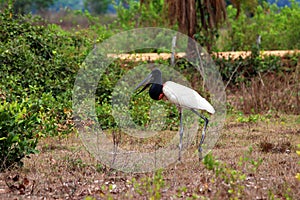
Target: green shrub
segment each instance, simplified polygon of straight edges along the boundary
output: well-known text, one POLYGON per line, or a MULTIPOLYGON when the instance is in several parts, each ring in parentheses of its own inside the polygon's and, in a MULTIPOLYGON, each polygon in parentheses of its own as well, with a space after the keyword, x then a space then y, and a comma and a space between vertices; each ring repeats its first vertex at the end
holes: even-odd
POLYGON ((0 14, 0 65, 1 69, 0 76, 0 93, 7 102, 21 101, 26 98, 39 99, 43 102, 45 110, 50 111, 46 113, 59 121, 63 120, 67 120, 64 111, 71 109, 71 98, 74 81, 80 64, 84 59, 91 47, 90 41, 78 32, 72 33, 64 31, 59 27, 51 24, 46 26, 38 24, 44 23, 38 18, 34 18, 29 15, 23 16, 19 15, 11 16, 11 11, 7 10, 0 14))
POLYGON ((30 154, 38 151, 35 150, 38 140, 39 134, 41 127, 41 119, 39 115, 38 109, 36 105, 26 99, 21 102, 14 101, 9 103, 4 101, 0 105, 0 144, 0 164, 0 171, 11 166, 15 164, 21 165, 22 163, 21 159, 30 154))
POLYGON ((294 71, 295 64, 292 63, 292 59, 289 61, 291 66, 286 67, 280 57, 270 56, 263 58, 258 55, 255 48, 252 51, 252 55, 246 58, 240 57, 236 59, 214 58, 217 67, 219 65, 219 70, 223 79, 225 83, 229 81, 232 86, 239 83, 246 82, 251 80, 251 78, 256 77, 263 74, 271 73, 275 73, 277 74, 283 72, 287 72, 294 71))
POLYGON ((91 42, 78 32, 73 33, 64 31, 59 27, 55 25, 40 25, 44 23, 41 19, 28 15, 24 16, 20 15, 14 15, 10 10, 6 10, 0 14, 0 66, 1 70, 0 75, 1 131, 1 170, 2 170, 14 164, 22 164, 21 159, 28 154, 36 152, 35 149, 38 136, 45 136, 63 134, 72 131, 71 111, 72 101, 72 91, 74 82, 79 66, 84 59, 91 47, 91 42))
POLYGON ((299 49, 300 47, 299 35, 300 23, 299 19, 300 17, 300 7, 299 2, 291 1, 291 7, 286 6, 281 8, 274 4, 271 5, 267 3, 257 6, 253 17, 249 17, 242 11, 238 19, 236 19, 236 15, 237 9, 232 6, 227 6, 228 22, 229 27, 225 27, 225 29, 221 31, 221 35, 218 40, 218 50, 223 51, 231 51, 246 50, 250 51, 255 44, 256 46, 256 39, 259 34, 261 37, 261 48, 265 50, 278 50, 299 49))
POLYGON ((13 101, 9 102, 5 101, 0 102, 0 150, 1 154, 0 159, 1 164, 0 167, 0 171, 15 164, 22 165, 22 158, 32 153, 37 153, 36 146, 39 138, 51 135, 63 134, 68 133, 73 130, 70 120, 71 114, 70 110, 65 109, 58 107, 62 105, 56 103, 56 100, 51 93, 43 93, 40 98, 30 96, 19 101, 13 101), (61 109, 63 111, 58 112, 61 109), (52 108, 49 106, 52 105, 52 108))
POLYGON ((140 2, 133 0, 129 0, 128 3, 128 8, 125 8, 122 4, 122 0, 118 5, 114 5, 117 12, 117 17, 116 22, 112 24, 112 28, 127 30, 132 29, 138 27, 168 27, 169 23, 167 19, 166 11, 163 0, 148 1, 146 4, 140 4, 140 2))
POLYGON ((51 92, 56 96, 66 92, 72 85, 74 80, 74 76, 78 69, 79 59, 83 59, 80 55, 79 48, 82 42, 80 38, 73 37, 61 31, 54 25, 46 27, 32 24, 36 19, 27 18, 20 16, 16 19, 14 19, 2 14, 0 16, 1 20, 0 41, 0 56, 2 72, 0 74, 1 88, 7 95, 7 100, 17 100, 25 96, 33 94, 40 95, 44 92, 51 92))

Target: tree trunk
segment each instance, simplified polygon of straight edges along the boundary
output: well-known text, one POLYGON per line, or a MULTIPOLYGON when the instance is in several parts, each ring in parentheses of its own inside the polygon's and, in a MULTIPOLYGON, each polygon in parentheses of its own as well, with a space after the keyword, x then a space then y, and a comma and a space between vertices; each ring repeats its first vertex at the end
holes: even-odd
MULTIPOLYGON (((168 8, 169 17, 171 25, 173 25, 177 22, 179 27, 179 31, 187 35, 194 40, 194 35, 198 32, 202 31, 205 38, 203 42, 210 52, 214 39, 216 30, 218 26, 226 17, 226 4, 224 0, 165 0, 168 8), (197 12, 199 12, 199 23, 197 20, 197 12)), ((188 41, 188 49, 193 49, 192 44, 193 42, 188 41)))
POLYGON ((169 17, 171 25, 174 25, 178 21, 179 31, 187 35, 192 38, 193 38, 195 33, 196 33, 196 5, 195 0, 166 0, 167 5, 168 7, 169 17))
MULTIPOLYGON (((189 36, 190 38, 195 39, 195 34, 201 31, 205 37, 203 42, 209 51, 210 51, 213 43, 215 39, 215 34, 219 24, 226 19, 226 5, 225 0, 165 0, 165 4, 168 11, 168 16, 171 26, 178 22, 179 31, 189 36), (200 19, 198 19, 201 23, 197 22, 197 13, 198 11, 200 19)), ((188 42, 188 52, 190 49, 194 49, 194 43, 191 39, 188 42)), ((139 3, 147 5, 150 0, 141 0, 139 3)), ((236 0, 236 2, 240 2, 242 0, 236 0)))

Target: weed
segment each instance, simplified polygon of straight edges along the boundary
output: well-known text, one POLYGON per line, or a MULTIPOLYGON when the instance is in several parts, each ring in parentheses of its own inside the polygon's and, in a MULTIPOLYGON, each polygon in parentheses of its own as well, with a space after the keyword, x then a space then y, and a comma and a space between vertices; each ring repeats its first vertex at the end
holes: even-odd
POLYGON ((127 182, 134 187, 134 192, 136 195, 145 197, 146 194, 147 198, 152 200, 161 199, 161 192, 164 186, 165 186, 165 182, 162 174, 162 170, 158 170, 153 174, 152 178, 146 176, 138 181, 134 178, 133 177, 131 181, 127 182))
POLYGON ((89 196, 87 196, 83 199, 86 200, 96 200, 96 198, 89 196))
MULTIPOLYGON (((300 180, 300 173, 298 173, 297 172, 296 177, 298 180, 299 182, 300 180)), ((300 155, 300 150, 297 150, 296 152, 299 157, 300 155)), ((298 144, 298 149, 300 149, 300 144, 298 144)), ((299 166, 300 165, 300 161, 298 161, 299 166)))
POLYGON ((224 163, 222 163, 217 160, 213 157, 211 153, 205 157, 203 162, 207 169, 214 171, 217 181, 223 184, 224 184, 227 189, 227 194, 232 198, 239 198, 243 196, 244 187, 242 183, 245 180, 246 176, 245 174, 238 170, 233 169, 229 167, 224 163))
POLYGON ((187 187, 185 186, 181 186, 183 187, 179 187, 177 190, 177 198, 181 198, 184 197, 183 193, 184 195, 187 191, 187 187))
POLYGON ((263 162, 263 159, 261 158, 253 159, 252 156, 253 149, 251 145, 248 150, 249 151, 246 151, 242 157, 241 156, 238 165, 243 167, 244 170, 249 171, 252 173, 258 172, 257 171, 258 169, 263 162))
POLYGON ((255 174, 263 161, 261 158, 253 159, 251 153, 252 155, 253 150, 250 146, 248 151, 244 153, 244 155, 240 157, 238 164, 239 169, 235 169, 230 167, 226 164, 219 161, 213 157, 211 153, 210 153, 204 158, 203 162, 206 168, 214 172, 215 174, 216 182, 223 184, 227 189, 227 193, 229 197, 233 199, 237 198, 241 198, 244 194, 244 187, 247 176, 246 172, 253 174, 255 174))
POLYGON ((104 171, 105 169, 105 168, 102 164, 98 163, 97 165, 96 163, 96 171, 99 173, 104 171))

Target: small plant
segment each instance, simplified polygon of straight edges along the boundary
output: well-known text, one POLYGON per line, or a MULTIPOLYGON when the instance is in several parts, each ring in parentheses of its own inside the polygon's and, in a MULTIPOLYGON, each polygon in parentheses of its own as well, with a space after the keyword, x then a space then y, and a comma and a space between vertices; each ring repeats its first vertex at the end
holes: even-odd
POLYGON ((247 172, 252 173, 250 174, 255 174, 262 163, 263 161, 261 158, 257 159, 253 159, 251 155, 253 151, 252 147, 249 147, 249 149, 244 155, 240 157, 238 164, 236 168, 229 167, 226 163, 223 163, 214 158, 210 152, 204 159, 203 162, 206 168, 209 170, 213 171, 215 174, 215 178, 214 182, 216 182, 224 184, 227 188, 227 193, 231 199, 240 198, 243 196, 244 188, 244 183, 247 177, 247 172))
POLYGON ((87 196, 83 199, 86 200, 96 200, 96 198, 95 197, 87 196))
POLYGON ((204 157, 204 161, 203 162, 207 169, 211 170, 218 171, 220 165, 220 161, 216 160, 212 155, 210 152, 209 154, 206 154, 208 155, 204 157))
POLYGON ((263 160, 262 158, 254 159, 252 157, 253 149, 251 145, 248 150, 248 151, 245 152, 243 156, 241 156, 239 161, 238 165, 243 167, 243 170, 250 171, 253 173, 257 171, 261 164, 262 164, 263 160))
POLYGON ((152 200, 161 199, 161 191, 164 186, 165 186, 165 182, 162 174, 162 170, 159 170, 154 173, 152 178, 148 177, 146 177, 142 178, 139 182, 134 178, 129 182, 133 187, 135 192, 139 195, 143 195, 143 197, 147 196, 147 198, 152 200))
POLYGON ((97 172, 100 173, 104 172, 105 168, 106 167, 101 164, 99 162, 98 165, 97 163, 95 167, 97 172))
POLYGON ((227 186, 227 193, 230 197, 231 198, 240 198, 243 196, 244 188, 243 183, 246 179, 246 175, 241 171, 232 168, 227 166, 226 163, 222 163, 214 158, 210 152, 204 159, 203 163, 207 168, 207 169, 211 170, 215 172, 215 178, 216 178, 218 182, 223 183, 227 186))
POLYGON ((238 122, 243 123, 254 123, 258 122, 259 118, 260 120, 260 115, 258 114, 252 114, 248 116, 246 116, 241 113, 240 113, 238 118, 237 119, 238 122))
POLYGON ((178 198, 182 198, 184 193, 188 192, 187 191, 187 187, 185 186, 181 186, 183 187, 179 187, 177 190, 177 196, 178 198))
MULTIPOLYGON (((296 177, 300 182, 300 173, 298 173, 297 172, 296 177)), ((297 155, 300 156, 300 150, 296 150, 297 155)), ((300 144, 298 144, 298 149, 300 149, 300 144)), ((300 161, 298 163, 300 166, 300 161)))

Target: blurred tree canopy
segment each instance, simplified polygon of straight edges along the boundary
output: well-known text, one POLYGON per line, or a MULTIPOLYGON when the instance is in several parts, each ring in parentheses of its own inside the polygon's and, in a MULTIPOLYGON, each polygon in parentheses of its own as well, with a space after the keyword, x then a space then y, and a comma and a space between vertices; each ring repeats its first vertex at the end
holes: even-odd
POLYGON ((55 0, 54 4, 51 7, 52 10, 59 11, 59 10, 68 8, 72 10, 82 10, 84 9, 83 0, 55 0))
POLYGON ((50 9, 55 11, 59 11, 61 9, 70 8, 68 9, 75 10, 82 10, 86 9, 93 14, 102 14, 106 12, 108 8, 109 4, 111 4, 113 0, 46 0, 48 1, 40 0, 0 0, 0 7, 7 7, 7 5, 12 4, 13 4, 13 11, 16 13, 22 14, 35 13, 50 9))
POLYGON ((46 0, 48 1, 40 0, 0 0, 0 4, 1 8, 6 7, 10 4, 13 4, 13 10, 15 13, 26 14, 32 12, 37 12, 42 11, 49 8, 53 4, 55 0, 46 0))
POLYGON ((111 0, 85 0, 84 3, 84 5, 85 9, 90 10, 88 11, 92 13, 93 14, 102 14, 106 12, 110 3, 111 3, 111 0))

